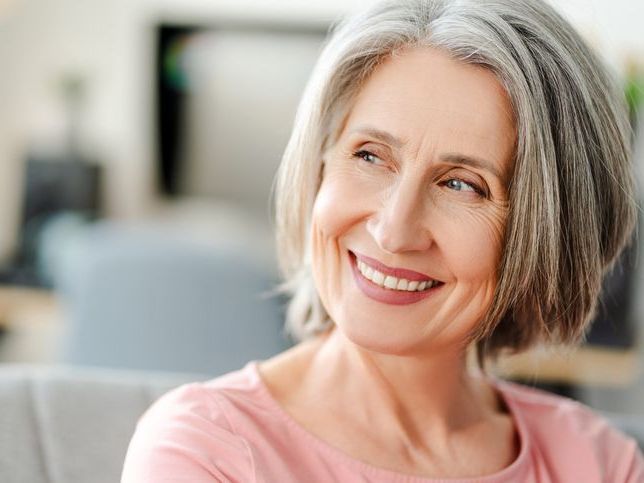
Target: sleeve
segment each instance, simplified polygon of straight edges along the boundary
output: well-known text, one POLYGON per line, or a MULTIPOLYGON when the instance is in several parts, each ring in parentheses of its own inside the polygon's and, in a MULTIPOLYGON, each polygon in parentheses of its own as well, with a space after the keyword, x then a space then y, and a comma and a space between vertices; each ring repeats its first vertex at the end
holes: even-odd
POLYGON ((583 415, 582 422, 595 442, 595 446, 605 481, 620 483, 644 483, 644 458, 636 440, 624 433, 611 423, 605 416, 597 414, 587 408, 583 407, 583 415))
POLYGON ((249 448, 244 439, 235 434, 215 395, 209 393, 198 384, 189 384, 169 392, 152 405, 139 420, 127 451, 121 479, 121 483, 179 483, 248 482, 254 480, 249 448))
POLYGON ((604 437, 602 447, 603 447, 604 459, 607 463, 606 477, 610 479, 609 481, 628 483, 644 483, 644 457, 636 441, 609 425, 604 437))
POLYGON ((627 457, 625 467, 627 468, 624 480, 625 483, 640 483, 644 482, 644 456, 634 440, 632 443, 632 456, 627 457))

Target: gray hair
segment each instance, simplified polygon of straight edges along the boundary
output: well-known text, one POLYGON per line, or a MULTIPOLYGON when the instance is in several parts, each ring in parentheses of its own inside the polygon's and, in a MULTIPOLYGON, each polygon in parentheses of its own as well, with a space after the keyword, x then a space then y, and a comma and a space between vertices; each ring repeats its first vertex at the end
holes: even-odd
POLYGON ((382 2, 338 24, 322 53, 305 90, 275 183, 275 218, 280 266, 286 281, 281 288, 292 295, 287 316, 287 328, 300 340, 332 326, 313 284, 308 236, 313 203, 321 181, 321 161, 325 150, 334 144, 341 122, 365 80, 384 59, 412 46, 430 46, 444 51, 456 60, 490 69, 504 86, 513 105, 517 134, 514 172, 509 187, 509 210, 495 296, 487 314, 469 338, 479 348, 479 362, 504 350, 520 351, 538 342, 573 344, 581 340, 594 311, 603 276, 631 236, 636 216, 630 160, 630 130, 623 97, 606 67, 566 20, 542 0, 402 0, 382 2))

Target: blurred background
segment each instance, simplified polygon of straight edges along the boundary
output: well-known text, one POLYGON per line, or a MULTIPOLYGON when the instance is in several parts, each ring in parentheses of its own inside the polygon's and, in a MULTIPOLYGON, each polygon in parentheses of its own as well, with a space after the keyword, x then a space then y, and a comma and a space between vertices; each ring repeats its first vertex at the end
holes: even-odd
MULTIPOLYGON (((267 294, 278 280, 271 229, 269 196, 273 177, 292 126, 296 105, 332 21, 370 2, 353 0, 297 1, 199 0, 0 0, 0 363, 66 364, 216 375, 241 367, 247 360, 266 358, 292 344, 283 333, 284 299, 267 294)), ((636 263, 640 248, 636 243, 606 281, 601 309, 583 348, 562 354, 541 350, 505 359, 494 370, 502 375, 569 395, 602 410, 644 415, 644 320, 642 267, 636 263)), ((640 179, 644 163, 643 123, 637 123, 644 97, 644 3, 638 0, 553 0, 617 72, 631 109, 636 170, 640 179)))

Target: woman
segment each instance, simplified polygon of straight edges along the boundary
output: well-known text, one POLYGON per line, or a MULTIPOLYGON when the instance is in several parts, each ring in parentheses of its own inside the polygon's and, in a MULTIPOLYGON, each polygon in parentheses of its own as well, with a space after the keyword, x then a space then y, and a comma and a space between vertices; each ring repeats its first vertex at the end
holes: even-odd
POLYGON ((286 482, 420 481, 555 482, 644 481, 644 463, 635 443, 577 402, 486 376, 483 363, 505 349, 518 352, 538 342, 573 344, 580 339, 593 311, 602 276, 630 237, 634 221, 633 188, 628 159, 629 129, 620 97, 606 70, 570 26, 546 4, 536 0, 413 0, 382 3, 343 23, 335 32, 319 60, 303 98, 277 180, 277 225, 282 269, 293 296, 288 314, 289 328, 305 341, 287 352, 211 381, 184 386, 163 397, 142 418, 128 450, 123 476, 125 482, 179 481, 286 482), (467 364, 472 353, 480 364, 467 364))

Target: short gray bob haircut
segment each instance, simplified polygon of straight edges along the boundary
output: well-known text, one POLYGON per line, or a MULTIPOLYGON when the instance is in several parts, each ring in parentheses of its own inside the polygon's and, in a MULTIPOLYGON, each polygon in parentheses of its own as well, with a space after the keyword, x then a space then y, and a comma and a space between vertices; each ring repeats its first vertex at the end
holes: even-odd
POLYGON ((487 68, 498 77, 512 101, 517 131, 514 171, 509 186, 509 208, 495 297, 485 317, 471 334, 468 343, 476 343, 480 365, 505 349, 515 353, 538 343, 573 345, 581 340, 595 310, 602 278, 631 237, 636 217, 630 157, 630 129, 623 97, 609 71, 568 22, 542 0, 401 0, 381 2, 337 25, 317 62, 297 111, 293 132, 284 154, 275 183, 275 219, 280 266, 285 280, 281 288, 292 295, 287 315, 287 327, 299 340, 323 331, 333 324, 321 303, 312 280, 309 242, 310 214, 320 182, 322 153, 334 143, 341 124, 362 84, 379 64, 402 49, 423 45, 439 49, 458 61, 487 68))

